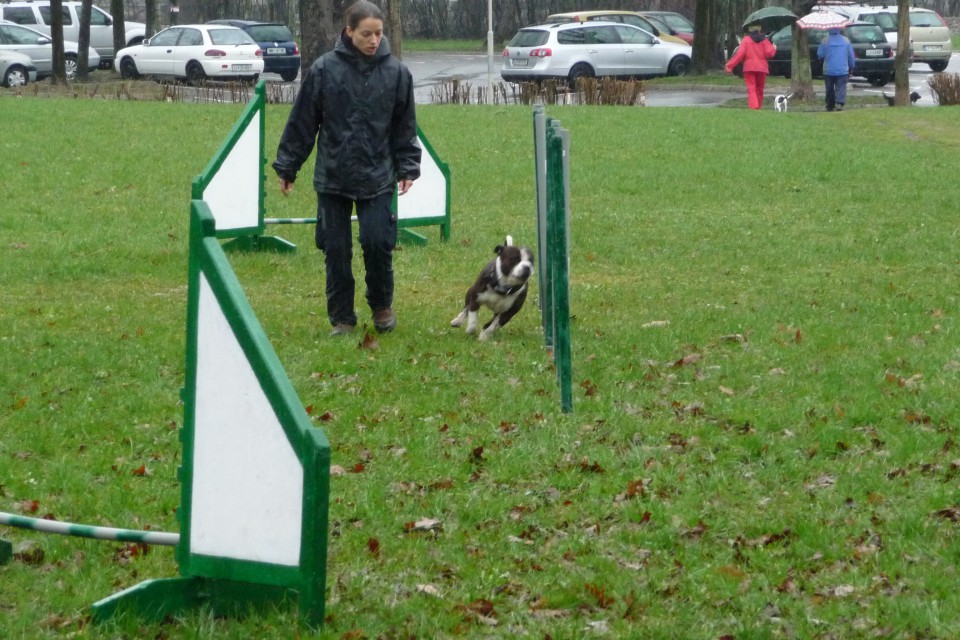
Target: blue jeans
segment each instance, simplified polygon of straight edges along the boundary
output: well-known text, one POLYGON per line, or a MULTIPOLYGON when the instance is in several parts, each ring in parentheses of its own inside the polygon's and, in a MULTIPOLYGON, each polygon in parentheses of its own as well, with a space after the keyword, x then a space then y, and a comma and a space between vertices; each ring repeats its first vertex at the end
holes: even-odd
POLYGON ((825 75, 824 78, 826 94, 826 111, 834 111, 837 106, 841 108, 845 105, 847 82, 850 74, 844 74, 846 75, 834 76, 825 75))
POLYGON ((338 195, 318 193, 316 245, 325 255, 327 312, 331 325, 344 324, 357 325, 357 316, 354 308, 355 282, 352 270, 352 212, 355 204, 359 223, 359 242, 362 248, 365 270, 366 300, 372 311, 392 307, 394 288, 394 274, 392 266, 393 251, 397 241, 397 217, 392 208, 393 196, 391 192, 373 198, 356 200, 338 195))

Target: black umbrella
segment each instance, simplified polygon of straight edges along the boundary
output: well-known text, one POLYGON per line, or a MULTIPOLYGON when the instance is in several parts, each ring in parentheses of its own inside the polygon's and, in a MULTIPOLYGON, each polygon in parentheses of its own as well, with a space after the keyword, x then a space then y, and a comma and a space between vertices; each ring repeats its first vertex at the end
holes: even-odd
POLYGON ((799 19, 793 12, 786 8, 775 6, 771 6, 762 8, 749 14, 743 22, 742 26, 745 30, 749 25, 757 24, 761 26, 761 30, 765 33, 772 33, 787 25, 791 25, 799 19))

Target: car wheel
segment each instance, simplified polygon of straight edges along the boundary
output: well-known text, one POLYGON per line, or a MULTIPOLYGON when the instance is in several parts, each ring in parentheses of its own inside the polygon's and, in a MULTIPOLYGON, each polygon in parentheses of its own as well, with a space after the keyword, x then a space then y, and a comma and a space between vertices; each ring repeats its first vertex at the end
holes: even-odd
POLYGON ((888 84, 890 80, 890 76, 887 74, 875 74, 867 77, 870 85, 874 87, 882 87, 888 84))
POLYGON ((679 56, 670 61, 667 71, 668 75, 673 76, 683 76, 687 74, 690 68, 690 60, 684 56, 679 56))
POLYGON ((948 65, 948 61, 940 60, 934 61, 928 63, 931 70, 938 73, 944 71, 948 65))
POLYGON ((290 82, 295 81, 297 77, 299 72, 299 68, 295 70, 289 70, 281 72, 281 76, 282 80, 286 82, 290 82))
POLYGON ((201 84, 206 79, 206 75, 201 64, 196 61, 190 61, 186 67, 186 75, 189 82, 194 85, 201 84))
POLYGON ((571 69, 568 75, 569 81, 574 82, 580 78, 591 78, 595 75, 592 67, 586 63, 576 63, 571 69))
POLYGON ((78 69, 78 62, 75 54, 65 54, 65 75, 68 80, 74 80, 76 77, 78 69))
POLYGON ((137 80, 140 76, 137 69, 136 64, 132 58, 126 57, 120 62, 120 74, 122 79, 127 80, 137 80))
POLYGON ((17 65, 11 65, 7 70, 2 79, 2 86, 11 88, 23 86, 28 83, 28 75, 24 68, 17 65))

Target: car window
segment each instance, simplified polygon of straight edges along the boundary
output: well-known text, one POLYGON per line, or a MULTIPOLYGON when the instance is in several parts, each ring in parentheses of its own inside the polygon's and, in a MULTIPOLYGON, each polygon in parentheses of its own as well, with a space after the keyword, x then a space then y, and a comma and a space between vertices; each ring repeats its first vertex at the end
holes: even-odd
POLYGON ((877 13, 873 13, 861 15, 859 19, 865 22, 877 25, 885 32, 897 32, 897 17, 895 14, 887 12, 879 12, 877 13))
POLYGON ((772 43, 776 45, 785 44, 783 45, 792 44, 792 26, 786 26, 774 34, 771 38, 772 43))
POLYGON ((36 44, 40 38, 47 38, 45 36, 29 29, 13 25, 0 25, 0 33, 2 33, 2 40, 3 44, 15 44, 19 45, 36 44))
POLYGON ((561 24, 574 22, 573 18, 569 16, 551 15, 546 18, 546 23, 561 24))
POLYGON ((654 39, 652 35, 644 31, 626 26, 617 26, 615 28, 622 42, 630 44, 653 44, 654 39))
POLYGON ((37 24, 35 15, 31 7, 4 7, 2 10, 4 19, 17 24, 28 25, 33 25, 37 24))
POLYGON ((941 27, 946 26, 937 14, 932 12, 917 12, 909 12, 909 22, 912 27, 941 27))
POLYGON ((660 30, 649 21, 639 16, 629 15, 624 15, 622 21, 623 22, 643 29, 652 33, 657 34, 660 30))
POLYGON ((266 41, 294 41, 293 35, 287 27, 282 25, 251 25, 246 30, 253 39, 259 42, 266 41))
POLYGON ((234 28, 228 29, 212 29, 208 32, 212 44, 219 45, 256 44, 247 32, 234 28))
POLYGON ((874 25, 853 25, 844 30, 845 34, 852 43, 868 43, 887 42, 886 37, 881 29, 874 25))
POLYGON ((686 18, 679 14, 666 13, 668 14, 658 14, 658 17, 675 29, 679 31, 689 32, 693 32, 695 26, 686 18))
POLYGON ((109 15, 105 13, 96 6, 91 6, 90 26, 108 26, 112 25, 112 21, 109 15))
POLYGON ((150 39, 149 46, 170 46, 175 45, 183 29, 178 27, 172 27, 158 33, 150 39))
POLYGON ((619 43, 619 38, 613 26, 602 26, 600 27, 588 27, 584 30, 586 31, 585 40, 587 44, 614 44, 619 43))
MULTIPOLYGON (((51 10, 49 6, 40 6, 39 9, 41 18, 46 25, 51 25, 51 10)), ((63 26, 72 25, 72 18, 68 7, 61 7, 61 11, 63 18, 63 26)))
POLYGON ((185 28, 177 44, 179 46, 202 46, 204 43, 203 36, 199 29, 185 28))
MULTIPOLYGON (((514 47, 535 47, 544 45, 547 41, 549 36, 549 31, 531 29, 523 29, 518 32, 507 46, 514 47)), ((563 31, 558 34, 558 41, 563 43, 562 39, 567 32, 563 31)))

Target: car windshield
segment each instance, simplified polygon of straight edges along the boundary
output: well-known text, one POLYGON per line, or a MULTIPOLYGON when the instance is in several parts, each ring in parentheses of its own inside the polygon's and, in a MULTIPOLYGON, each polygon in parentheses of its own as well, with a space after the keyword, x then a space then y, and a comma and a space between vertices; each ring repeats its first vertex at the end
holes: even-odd
POLYGON ((514 47, 534 47, 541 46, 547 42, 549 35, 548 31, 536 29, 523 29, 518 32, 507 46, 514 47))
POLYGON ((239 29, 230 28, 228 29, 211 29, 209 32, 211 43, 215 45, 229 45, 252 44, 256 44, 247 33, 239 29))
POLYGON ((882 43, 887 42, 886 37, 881 29, 874 25, 854 25, 845 29, 844 33, 852 43, 882 43))
POLYGON ((787 25, 770 37, 772 43, 776 45, 784 44, 788 44, 792 42, 792 25, 787 25))
POLYGON ((895 14, 886 12, 877 12, 879 13, 865 14, 859 17, 860 20, 877 25, 885 32, 897 32, 897 17, 895 14))
POLYGON ((933 12, 923 12, 918 11, 909 13, 909 22, 912 27, 941 27, 945 26, 940 16, 933 12))
POLYGON ((293 34, 285 25, 279 25, 266 24, 262 25, 251 25, 246 29, 253 39, 259 42, 269 41, 280 42, 288 42, 294 40, 293 34))

